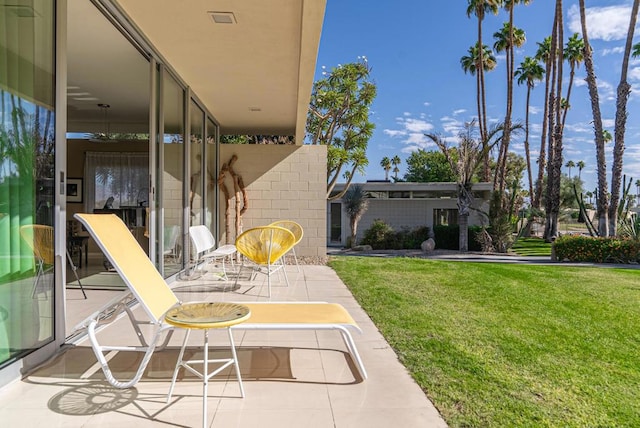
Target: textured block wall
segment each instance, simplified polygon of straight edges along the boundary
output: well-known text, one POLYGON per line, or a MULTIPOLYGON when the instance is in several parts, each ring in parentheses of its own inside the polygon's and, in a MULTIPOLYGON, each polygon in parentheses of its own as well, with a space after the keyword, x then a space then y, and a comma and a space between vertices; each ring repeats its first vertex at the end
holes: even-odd
MULTIPOLYGON (((326 254, 326 206, 326 158, 327 154, 325 146, 255 145, 231 145, 221 144, 220 149, 220 165, 229 161, 234 154, 238 157, 234 165, 235 172, 242 176, 248 194, 248 209, 242 217, 242 231, 255 226, 265 225, 277 220, 292 220, 301 224, 304 230, 304 236, 301 242, 296 248, 296 254, 303 256, 321 256, 326 254)), ((220 191, 219 200, 220 217, 219 227, 221 242, 225 242, 225 199, 220 191)), ((230 203, 230 243, 235 239, 235 196, 230 203)), ((233 196, 233 183, 230 177, 224 181, 233 196)))

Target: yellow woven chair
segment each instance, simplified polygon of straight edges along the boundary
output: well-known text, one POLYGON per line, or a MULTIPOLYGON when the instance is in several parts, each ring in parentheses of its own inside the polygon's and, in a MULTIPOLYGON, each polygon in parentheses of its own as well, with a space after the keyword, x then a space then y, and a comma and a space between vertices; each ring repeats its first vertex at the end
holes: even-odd
POLYGON ((288 279, 281 259, 292 248, 295 243, 295 238, 292 232, 285 228, 276 226, 269 225, 252 228, 242 233, 236 240, 235 245, 239 253, 244 256, 234 286, 237 286, 238 280, 247 260, 254 263, 254 274, 261 273, 267 275, 268 291, 268 296, 271 297, 271 275, 282 269, 287 286, 289 285, 288 279))
MULTIPOLYGON (((34 254, 36 262, 36 268, 37 272, 34 284, 32 296, 35 297, 38 291, 38 284, 43 275, 53 269, 55 264, 54 239, 54 230, 52 226, 44 225, 34 224, 32 225, 24 225, 20 227, 20 231, 21 237, 34 254)), ((67 258, 85 299, 87 298, 85 291, 80 281, 76 272, 77 268, 73 262, 67 249, 67 258)))
POLYGON ((294 245, 291 250, 295 261, 296 267, 298 272, 300 272, 297 256, 295 250, 295 246, 302 240, 303 236, 303 229, 301 225, 294 221, 288 220, 281 220, 269 224, 272 226, 276 226, 283 227, 291 231, 295 237, 295 241, 294 245))

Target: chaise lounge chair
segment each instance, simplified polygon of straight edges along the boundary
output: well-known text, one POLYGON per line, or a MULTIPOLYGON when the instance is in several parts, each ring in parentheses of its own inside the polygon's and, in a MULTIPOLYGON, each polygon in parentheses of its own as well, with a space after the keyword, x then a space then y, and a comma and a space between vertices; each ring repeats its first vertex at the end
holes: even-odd
MULTIPOLYGON (((74 215, 84 225, 131 291, 150 319, 146 322, 135 319, 131 310, 125 303, 113 302, 113 306, 121 306, 129 317, 143 346, 106 347, 99 344, 96 335, 96 329, 101 321, 98 313, 87 322, 88 335, 94 352, 109 383, 118 388, 128 388, 134 386, 140 379, 162 336, 175 328, 192 329, 201 329, 205 331, 205 361, 208 347, 206 332, 209 328, 228 328, 233 359, 225 360, 225 367, 234 363, 242 395, 243 391, 231 330, 236 329, 271 330, 275 329, 310 330, 336 330, 340 332, 350 354, 362 378, 366 379, 367 375, 354 342, 348 329, 360 330, 354 320, 341 305, 320 302, 260 303, 241 304, 229 303, 220 304, 222 310, 235 311, 238 306, 249 309, 250 313, 236 323, 214 322, 200 324, 196 321, 185 323, 172 319, 171 315, 188 304, 182 305, 121 219, 114 214, 90 214, 78 213, 74 215), (111 350, 145 352, 140 365, 132 380, 120 381, 113 376, 104 353, 111 350), (145 323, 155 325, 155 333, 147 345, 138 325, 145 323)), ((179 358, 177 369, 181 366, 187 367, 179 358)), ((203 376, 207 379, 219 371, 203 376)), ((167 334, 163 346, 170 339, 167 334)), ((206 381, 204 395, 206 401, 206 381)))

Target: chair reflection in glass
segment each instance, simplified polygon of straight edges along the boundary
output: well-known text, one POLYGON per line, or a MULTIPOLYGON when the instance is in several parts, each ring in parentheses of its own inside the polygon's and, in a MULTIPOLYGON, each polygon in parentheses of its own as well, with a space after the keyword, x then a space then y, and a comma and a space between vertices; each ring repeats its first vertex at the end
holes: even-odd
MULTIPOLYGON (((33 253, 36 261, 36 269, 37 271, 32 294, 33 299, 38 293, 38 285, 41 278, 48 272, 53 270, 55 263, 54 240, 54 230, 52 226, 35 224, 33 225, 25 225, 21 226, 20 231, 21 236, 24 241, 29 247, 33 253)), ((85 291, 76 272, 77 268, 74 263, 67 248, 66 255, 68 260, 85 299, 87 298, 85 291)), ((48 290, 44 289, 44 294, 48 290)))
POLYGON ((171 226, 164 226, 163 247, 163 254, 165 259, 169 259, 175 263, 179 261, 180 254, 180 250, 177 244, 178 239, 179 235, 179 228, 176 224, 171 226))

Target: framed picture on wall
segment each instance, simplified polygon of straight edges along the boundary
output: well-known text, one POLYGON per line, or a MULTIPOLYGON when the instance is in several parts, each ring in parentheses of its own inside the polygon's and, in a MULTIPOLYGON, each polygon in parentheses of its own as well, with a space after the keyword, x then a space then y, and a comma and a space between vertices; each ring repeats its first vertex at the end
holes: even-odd
POLYGON ((76 203, 83 203, 83 182, 82 178, 68 178, 66 186, 67 192, 67 202, 76 203))

